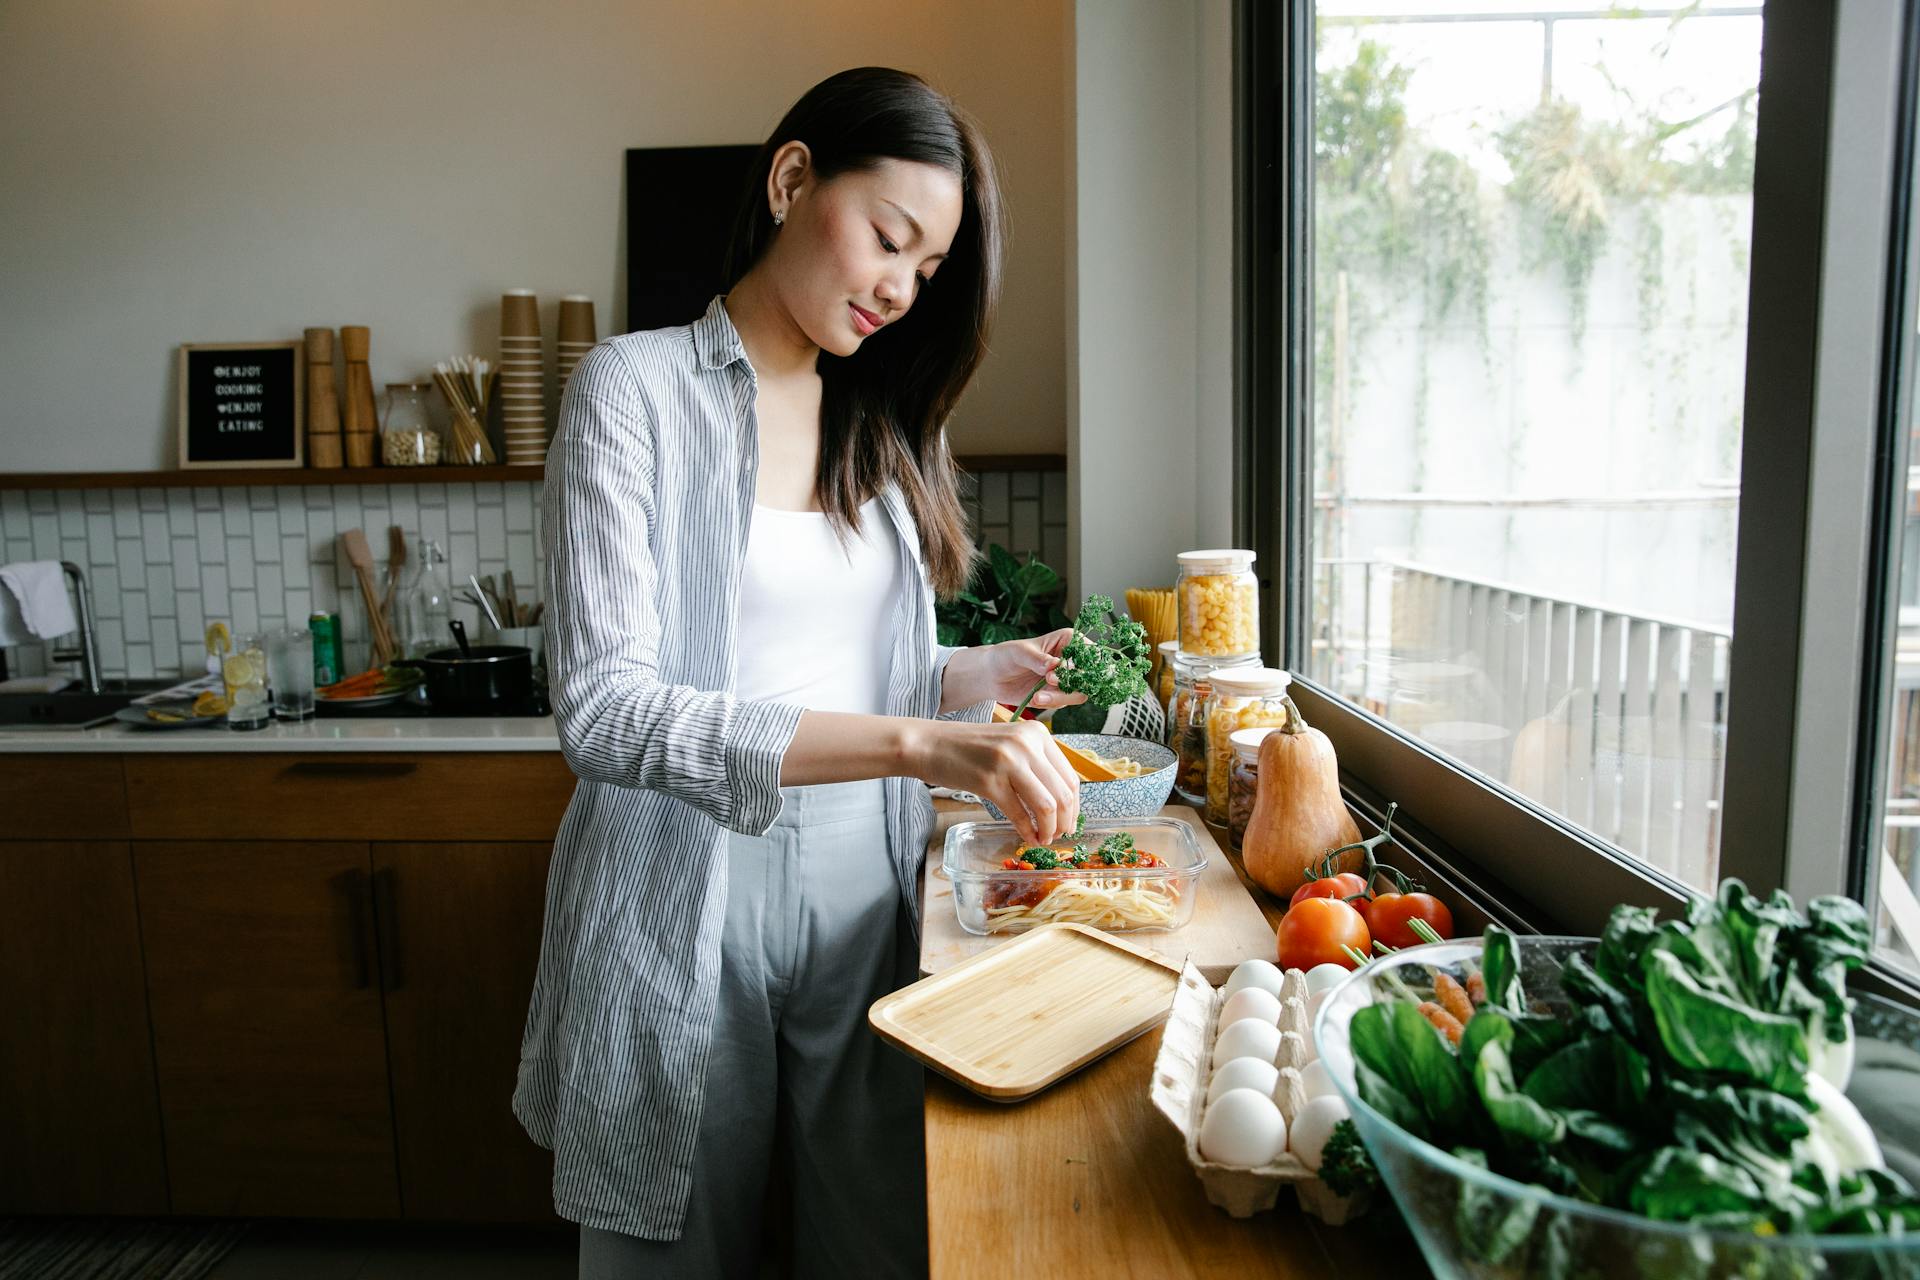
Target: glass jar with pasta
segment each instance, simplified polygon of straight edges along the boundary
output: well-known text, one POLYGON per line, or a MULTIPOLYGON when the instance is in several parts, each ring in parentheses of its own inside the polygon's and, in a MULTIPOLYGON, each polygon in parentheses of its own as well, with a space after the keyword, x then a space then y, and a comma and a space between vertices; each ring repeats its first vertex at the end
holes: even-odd
POLYGON ((1234 755, 1230 735, 1237 730, 1267 726, 1278 727, 1287 721, 1289 674, 1282 669, 1255 666, 1213 671, 1210 692, 1204 702, 1207 741, 1206 816, 1210 823, 1224 827, 1228 821, 1229 779, 1234 755))
POLYGON ((1235 730, 1229 737, 1234 756, 1229 775, 1228 824, 1229 847, 1237 852, 1241 849, 1258 793, 1258 756, 1263 739, 1275 730, 1270 727, 1235 730))
POLYGON ((1207 798, 1207 725, 1204 705, 1211 690, 1210 676, 1216 671, 1258 666, 1258 657, 1226 660, 1196 657, 1177 651, 1170 658, 1174 671, 1174 685, 1168 708, 1168 745, 1178 756, 1174 790, 1190 803, 1204 806, 1207 798))
POLYGON ((1259 654, 1259 619, 1258 580, 1251 568, 1256 554, 1250 550, 1224 549, 1182 552, 1178 555, 1179 577, 1176 587, 1178 643, 1182 652, 1195 656, 1222 658, 1259 654))

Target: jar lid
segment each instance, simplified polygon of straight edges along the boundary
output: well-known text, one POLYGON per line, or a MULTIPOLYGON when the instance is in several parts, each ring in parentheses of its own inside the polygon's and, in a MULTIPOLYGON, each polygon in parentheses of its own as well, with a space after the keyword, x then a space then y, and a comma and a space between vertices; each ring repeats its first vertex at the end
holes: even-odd
POLYGON ((1157 648, 1163 658, 1170 657, 1177 653, 1179 648, 1177 639, 1160 642, 1157 648))
POLYGON ((1214 570, 1241 571, 1250 568, 1256 558, 1255 551, 1242 549, 1213 549, 1188 551, 1177 554, 1176 560, 1183 570, 1214 570))
POLYGON ((1249 765, 1257 765, 1260 746, 1265 737, 1277 729, 1273 725, 1236 730, 1229 735, 1229 740, 1240 760, 1249 765))
POLYGON ((1260 666, 1260 657, 1257 653, 1229 657, 1186 653, 1176 647, 1169 656, 1177 673, 1183 673, 1194 679, 1204 678, 1216 671, 1260 666))
POLYGON ((1256 666, 1240 668, 1217 669, 1212 673, 1211 680, 1215 691, 1236 695, 1257 695, 1281 693, 1287 689, 1291 680, 1290 674, 1283 669, 1256 666))

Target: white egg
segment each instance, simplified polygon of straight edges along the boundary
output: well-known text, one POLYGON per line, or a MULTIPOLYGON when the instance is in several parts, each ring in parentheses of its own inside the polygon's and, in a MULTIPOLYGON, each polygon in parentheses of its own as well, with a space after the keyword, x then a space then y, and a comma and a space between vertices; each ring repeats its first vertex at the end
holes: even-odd
POLYGON ((1310 994, 1316 994, 1331 988, 1347 978, 1350 972, 1346 967, 1332 963, 1325 963, 1315 966, 1306 972, 1306 980, 1310 994))
POLYGON ((1252 1057, 1230 1059, 1213 1073, 1208 1086, 1207 1099, 1209 1106, 1223 1093, 1231 1089, 1246 1087, 1271 1096, 1279 1080, 1279 1072, 1272 1064, 1252 1057))
POLYGON ((1243 1019, 1227 1026, 1220 1034, 1214 1047, 1213 1063, 1215 1067, 1237 1058, 1251 1057, 1271 1064, 1281 1042, 1281 1033, 1275 1025, 1255 1019, 1243 1019))
POLYGON ((1336 1124, 1350 1115, 1346 1106, 1339 1097, 1323 1095, 1311 1098, 1296 1117, 1290 1136, 1289 1150, 1309 1169, 1318 1172, 1324 1148, 1336 1124))
POLYGON ((1337 1092, 1330 1072, 1324 1062, 1316 1059, 1301 1069, 1302 1082, 1308 1099, 1321 1096, 1337 1096, 1337 1092))
POLYGON ((1224 989, 1229 997, 1245 987, 1254 986, 1266 991, 1277 998, 1282 986, 1282 973, 1273 963, 1259 959, 1249 959, 1240 963, 1229 977, 1224 989))
POLYGON ((1278 1109, 1266 1094, 1248 1088, 1236 1088, 1224 1092, 1208 1106, 1202 1125, 1199 1140, 1200 1153, 1209 1161, 1241 1168, 1257 1168, 1270 1164, 1286 1147, 1287 1129, 1278 1109))
POLYGON ((1245 987, 1226 998, 1219 1017, 1219 1025, 1226 1026, 1245 1018, 1252 1018, 1272 1023, 1278 1022, 1282 1009, 1281 1002, 1272 994, 1258 987, 1245 987))

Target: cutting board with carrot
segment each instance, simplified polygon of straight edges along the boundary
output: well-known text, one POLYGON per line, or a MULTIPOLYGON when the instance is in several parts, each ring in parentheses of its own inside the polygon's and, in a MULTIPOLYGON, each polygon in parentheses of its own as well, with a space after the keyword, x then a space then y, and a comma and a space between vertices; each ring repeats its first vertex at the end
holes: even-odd
MULTIPOLYGON (((1178 969, 1190 957, 1212 983, 1222 984, 1240 962, 1249 958, 1275 959, 1276 935, 1206 824, 1190 806, 1175 802, 1162 809, 1162 815, 1189 823, 1208 863, 1199 880, 1194 915, 1187 925, 1174 931, 1117 934, 1178 969)), ((923 873, 920 970, 923 975, 937 973, 1020 934, 974 935, 962 930, 955 911, 952 888, 941 868, 946 831, 959 821, 991 820, 985 809, 943 801, 936 805, 936 820, 923 873)))

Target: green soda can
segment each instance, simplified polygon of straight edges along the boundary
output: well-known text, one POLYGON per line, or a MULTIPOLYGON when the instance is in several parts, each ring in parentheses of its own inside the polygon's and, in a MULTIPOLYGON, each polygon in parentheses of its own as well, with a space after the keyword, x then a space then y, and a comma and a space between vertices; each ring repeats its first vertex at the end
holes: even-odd
POLYGON ((313 637, 314 684, 317 688, 335 683, 343 677, 341 651, 339 618, 337 614, 317 611, 310 615, 308 625, 313 637))

